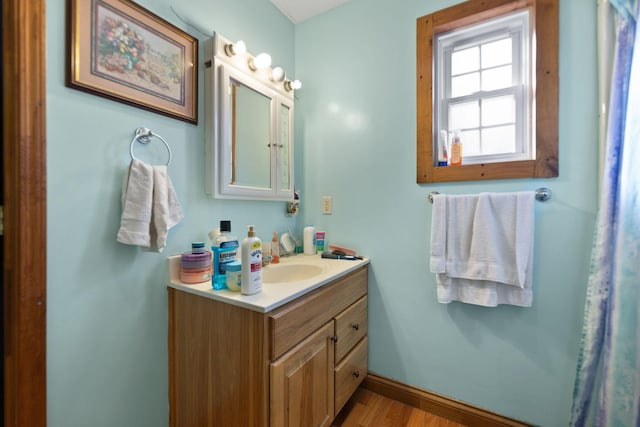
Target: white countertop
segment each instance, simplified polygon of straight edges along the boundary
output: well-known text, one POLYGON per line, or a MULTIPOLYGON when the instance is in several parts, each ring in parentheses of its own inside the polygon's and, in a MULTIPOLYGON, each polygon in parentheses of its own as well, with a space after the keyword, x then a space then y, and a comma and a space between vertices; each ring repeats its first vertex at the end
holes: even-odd
POLYGON ((170 282, 168 286, 176 289, 260 312, 268 312, 292 300, 324 285, 360 267, 369 263, 369 259, 357 260, 347 260, 325 259, 319 255, 309 255, 300 254, 288 257, 282 257, 279 264, 269 265, 263 268, 268 269, 279 265, 300 264, 309 264, 316 265, 321 268, 321 273, 309 279, 285 282, 262 283, 262 292, 252 295, 243 295, 239 292, 235 292, 227 290, 213 290, 211 281, 195 284, 186 284, 180 281, 180 255, 169 256, 169 274, 170 282))

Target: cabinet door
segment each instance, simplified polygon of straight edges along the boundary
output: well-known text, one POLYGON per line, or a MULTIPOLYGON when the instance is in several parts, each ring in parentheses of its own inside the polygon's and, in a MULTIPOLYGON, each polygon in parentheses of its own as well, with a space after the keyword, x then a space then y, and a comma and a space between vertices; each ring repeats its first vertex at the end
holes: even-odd
POLYGON ((333 419, 334 411, 334 383, 333 378, 334 350, 331 338, 334 326, 332 320, 273 363, 270 369, 271 376, 270 383, 271 391, 270 414, 270 425, 274 427, 312 427, 329 426, 333 419))

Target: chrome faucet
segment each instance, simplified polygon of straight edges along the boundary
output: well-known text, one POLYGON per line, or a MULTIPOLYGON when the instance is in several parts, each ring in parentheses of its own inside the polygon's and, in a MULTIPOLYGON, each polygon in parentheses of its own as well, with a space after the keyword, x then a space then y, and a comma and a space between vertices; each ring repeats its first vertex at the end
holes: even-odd
POLYGON ((269 254, 263 254, 262 259, 262 267, 264 267, 270 264, 272 260, 272 256, 269 254))

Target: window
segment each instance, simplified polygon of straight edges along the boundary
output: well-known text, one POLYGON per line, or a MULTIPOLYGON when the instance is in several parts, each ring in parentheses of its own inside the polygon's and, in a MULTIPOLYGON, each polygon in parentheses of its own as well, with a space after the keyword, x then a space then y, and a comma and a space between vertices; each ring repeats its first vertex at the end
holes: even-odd
POLYGON ((435 36, 436 64, 435 69, 436 93, 434 109, 437 136, 443 129, 449 134, 453 131, 459 131, 463 146, 463 164, 482 163, 511 160, 527 160, 535 157, 530 132, 530 105, 532 101, 528 66, 530 62, 529 9, 463 28, 435 36))
POLYGON ((418 158, 417 183, 427 182, 526 177, 549 177, 558 175, 557 160, 557 0, 471 0, 417 19, 418 158), (463 166, 438 166, 438 143, 443 129, 449 139, 454 131, 458 132, 463 144, 463 166))

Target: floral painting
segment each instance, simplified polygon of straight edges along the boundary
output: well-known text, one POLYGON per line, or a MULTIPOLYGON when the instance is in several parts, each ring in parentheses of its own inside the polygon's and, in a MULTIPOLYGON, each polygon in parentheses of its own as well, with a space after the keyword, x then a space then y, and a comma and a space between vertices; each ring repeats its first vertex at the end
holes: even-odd
POLYGON ((71 35, 70 70, 68 80, 70 86, 102 95, 196 123, 197 93, 197 40, 129 0, 95 0, 89 1, 69 0, 72 20, 71 35))
POLYGON ((96 52, 94 56, 94 73, 102 73, 104 77, 118 80, 124 84, 135 86, 140 90, 150 91, 160 96, 164 96, 177 102, 184 103, 182 87, 183 82, 180 67, 184 60, 184 56, 181 47, 158 35, 134 21, 116 12, 112 11, 98 3, 94 37, 96 52))

